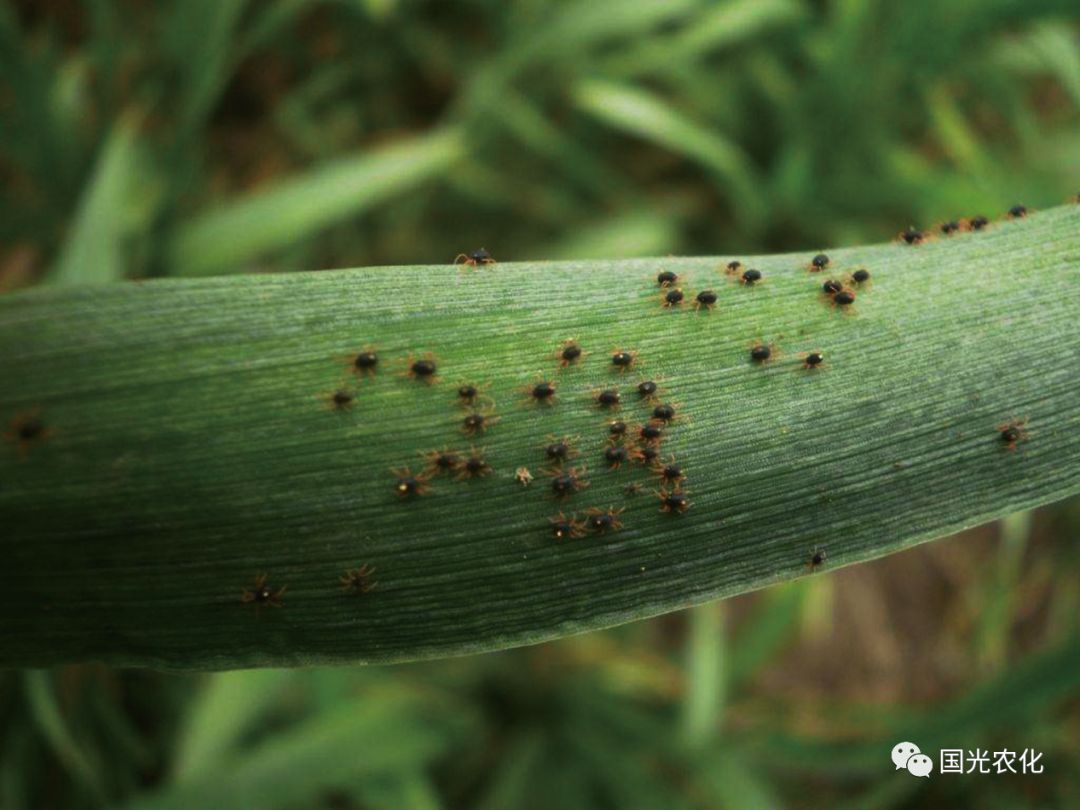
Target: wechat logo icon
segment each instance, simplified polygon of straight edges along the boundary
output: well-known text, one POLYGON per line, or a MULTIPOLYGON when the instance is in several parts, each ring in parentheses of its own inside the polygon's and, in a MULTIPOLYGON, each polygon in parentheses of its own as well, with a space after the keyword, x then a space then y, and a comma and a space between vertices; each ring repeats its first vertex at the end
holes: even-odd
POLYGON ((915 777, 928 777, 933 769, 933 760, 928 756, 922 753, 918 746, 910 742, 901 742, 894 746, 890 755, 896 770, 905 769, 915 777))

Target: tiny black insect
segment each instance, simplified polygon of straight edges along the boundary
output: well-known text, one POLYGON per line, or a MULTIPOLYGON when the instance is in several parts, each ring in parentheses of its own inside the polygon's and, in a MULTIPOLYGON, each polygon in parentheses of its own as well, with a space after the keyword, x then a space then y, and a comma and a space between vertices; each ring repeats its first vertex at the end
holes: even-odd
POLYGON ((577 452, 573 444, 573 439, 569 437, 558 438, 552 437, 548 437, 548 442, 544 448, 545 457, 556 464, 560 464, 565 461, 576 456, 577 452))
POLYGON ((620 350, 614 351, 611 357, 612 366, 621 371, 624 371, 632 366, 636 361, 636 352, 624 350, 620 350))
POLYGON ((678 306, 682 304, 685 297, 683 291, 677 287, 673 289, 669 289, 663 296, 663 306, 669 308, 678 306))
POLYGON ((825 281, 822 286, 823 292, 827 295, 832 295, 840 291, 843 287, 842 283, 836 280, 829 279, 825 281))
POLYGON ((466 415, 462 422, 462 429, 465 434, 470 435, 474 435, 486 432, 487 429, 499 421, 499 417, 495 416, 488 412, 475 411, 466 415))
POLYGON ((4 433, 4 438, 15 444, 18 456, 21 461, 25 460, 30 447, 35 444, 49 438, 52 432, 48 429, 36 410, 31 412, 18 415, 11 421, 9 429, 4 433))
POLYGON ((664 422, 669 422, 675 419, 676 415, 676 410, 673 404, 667 403, 663 403, 655 406, 652 413, 652 418, 664 422))
POLYGON ((647 380, 639 383, 637 387, 637 391, 640 397, 644 399, 647 399, 655 396, 658 390, 658 385, 655 381, 647 380))
POLYGON ((565 367, 577 363, 585 354, 579 344, 574 339, 568 339, 556 352, 561 367, 565 367))
POLYGON ((674 272, 669 270, 665 270, 658 273, 657 280, 659 286, 664 287, 673 285, 677 283, 679 276, 674 272))
POLYGON ((859 268, 852 273, 851 278, 854 283, 861 284, 867 282, 870 278, 870 272, 864 268, 859 268))
POLYGON ((343 410, 350 407, 354 400, 354 396, 348 391, 340 388, 332 393, 330 399, 332 407, 339 410, 343 410))
POLYGON ((368 348, 358 353, 353 360, 353 367, 357 372, 370 375, 375 373, 378 363, 378 356, 374 349, 368 348))
POLYGON ((605 461, 610 469, 617 469, 623 464, 640 458, 640 452, 637 448, 620 445, 611 445, 605 449, 604 454, 605 461))
POLYGON ((1007 214, 1009 218, 1016 219, 1025 217, 1028 213, 1028 209, 1023 205, 1018 204, 1009 208, 1007 214))
POLYGON ((462 461, 461 457, 457 452, 443 449, 420 453, 427 463, 424 471, 430 475, 448 474, 457 470, 461 467, 462 461))
POLYGON ((473 266, 493 264, 497 263, 486 248, 480 248, 467 254, 459 254, 455 259, 455 264, 463 264, 469 266, 473 266))
POLYGON ((973 231, 982 231, 989 223, 989 219, 982 215, 977 215, 977 216, 970 218, 967 223, 969 229, 973 231))
POLYGON ((662 481, 671 484, 677 484, 686 477, 680 466, 672 457, 669 461, 659 466, 656 471, 662 481))
POLYGON ((1004 445, 1007 450, 1015 450, 1020 443, 1025 442, 1028 438, 1027 423, 1027 419, 1013 419, 1008 422, 998 426, 999 436, 1004 445))
POLYGON ((648 444, 638 449, 640 450, 641 457, 640 461, 644 464, 649 465, 653 464, 659 456, 660 451, 659 448, 652 444, 648 444))
POLYGON ((566 470, 553 470, 546 473, 552 477, 551 490, 556 497, 567 497, 588 486, 588 482, 581 477, 585 472, 585 467, 579 468, 570 468, 566 470))
POLYGON ((732 260, 727 264, 726 269, 726 273, 729 275, 738 275, 743 266, 741 262, 737 260, 732 260))
POLYGON ((939 229, 943 235, 949 236, 954 234, 961 230, 961 224, 957 221, 953 220, 942 223, 939 227, 939 229))
POLYGON ((260 573, 254 579, 253 587, 242 591, 241 602, 246 603, 254 603, 257 608, 268 605, 274 607, 282 607, 282 597, 288 586, 283 586, 276 589, 267 584, 268 574, 260 573))
POLYGON ((627 430, 627 426, 625 422, 621 420, 614 420, 608 423, 608 434, 614 437, 619 437, 624 435, 627 430))
POLYGON ((471 478, 482 477, 486 476, 492 472, 492 468, 487 462, 482 451, 473 447, 464 461, 460 466, 460 470, 456 476, 456 480, 463 480, 471 478))
POLYGON ((751 347, 750 352, 750 357, 753 362, 760 364, 768 363, 773 356, 773 347, 768 344, 759 343, 751 347))
POLYGON ((480 394, 479 388, 475 385, 470 383, 466 383, 459 386, 457 392, 457 396, 462 404, 471 405, 476 401, 480 394))
POLYGON ((437 359, 432 353, 426 353, 417 360, 411 354, 407 359, 407 375, 413 378, 429 384, 433 383, 438 380, 437 371, 437 359))
POLYGON ((707 310, 711 309, 716 303, 718 299, 717 294, 712 290, 702 290, 697 295, 695 301, 695 309, 699 309, 703 308, 707 310))
POLYGON ((855 302, 855 294, 853 291, 846 289, 842 289, 832 296, 833 303, 837 305, 843 307, 849 306, 855 302))
POLYGON ((926 234, 921 231, 911 227, 910 227, 900 233, 898 237, 903 242, 908 245, 917 245, 922 243, 927 239, 926 234))
POLYGON ((376 569, 369 565, 365 564, 358 568, 346 570, 339 580, 343 591, 352 594, 362 594, 367 593, 375 589, 378 584, 371 579, 376 569))
POLYGON ((763 274, 757 269, 749 268, 741 275, 741 282, 745 285, 752 285, 758 282, 763 278, 763 274))
POLYGON ((401 499, 429 494, 428 478, 424 473, 414 474, 407 467, 402 469, 392 469, 391 473, 395 478, 395 492, 401 499))
POLYGON ((567 517, 561 512, 557 515, 549 519, 553 535, 556 540, 572 539, 580 537, 584 535, 584 527, 582 523, 573 516, 567 517))
POLYGON ((651 420, 641 426, 638 432, 639 437, 643 442, 650 443, 655 443, 662 439, 663 435, 663 423, 659 421, 651 420))
POLYGON ((811 570, 816 570, 824 564, 827 558, 826 550, 816 547, 811 552, 811 554, 806 564, 811 570))
POLYGON ((661 503, 660 510, 669 513, 682 513, 689 509, 691 504, 683 493, 676 490, 668 490, 662 488, 657 494, 661 503))
POLYGON ((532 385, 526 389, 530 401, 546 404, 551 404, 555 401, 556 395, 556 387, 553 381, 542 381, 532 385))
POLYGON ((807 353, 803 358, 803 367, 806 369, 814 369, 820 367, 824 362, 824 357, 822 353, 816 351, 807 353))
POLYGON ((595 508, 590 508, 586 513, 586 519, 588 527, 595 533, 600 534, 617 531, 622 528, 622 524, 618 516, 624 511, 622 508, 616 509, 610 508, 606 510, 595 508))
POLYGON ((830 259, 825 253, 819 253, 812 258, 810 265, 810 269, 813 271, 821 271, 830 265, 830 259))
POLYGON ((619 407, 621 403, 621 398, 619 392, 614 389, 605 389, 596 394, 596 400, 597 404, 602 407, 615 409, 619 407))

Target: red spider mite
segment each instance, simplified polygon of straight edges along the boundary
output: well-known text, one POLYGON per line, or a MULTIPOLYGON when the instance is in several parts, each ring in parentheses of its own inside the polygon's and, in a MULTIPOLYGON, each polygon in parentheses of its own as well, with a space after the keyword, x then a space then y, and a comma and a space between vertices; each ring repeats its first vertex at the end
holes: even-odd
POLYGON ((685 294, 681 288, 672 287, 666 290, 661 297, 661 305, 665 308, 673 308, 681 306, 685 299, 685 294))
POLYGON ((813 257, 807 266, 811 272, 819 272, 827 268, 830 264, 830 259, 828 255, 823 253, 819 253, 813 257))
POLYGON ((624 372, 634 366, 637 361, 637 352, 620 348, 613 351, 611 355, 611 366, 620 372, 624 372))
POLYGON ((241 601, 246 604, 251 603, 255 604, 257 609, 264 606, 279 607, 283 605, 282 597, 288 586, 283 586, 276 589, 267 584, 268 574, 260 573, 254 579, 253 587, 242 589, 241 601))
POLYGON ((675 285, 678 282, 679 278, 678 274, 673 271, 665 270, 659 273, 657 277, 657 282, 660 287, 666 287, 675 285))
POLYGON ((462 432, 467 435, 472 436, 484 433, 493 425, 500 421, 500 417, 496 416, 491 408, 485 408, 473 411, 466 415, 462 421, 461 428, 462 432))
POLYGON ((347 569, 339 579, 343 591, 352 594, 365 594, 375 589, 378 584, 371 579, 377 570, 370 565, 364 564, 357 568, 347 569))
POLYGON ((459 470, 463 464, 463 458, 459 452, 448 449, 442 449, 423 452, 421 454, 425 461, 424 473, 429 477, 452 473, 459 470))
POLYGON ((913 246, 922 244, 931 237, 928 233, 910 227, 898 233, 897 240, 907 245, 913 246))
POLYGON ((811 551, 805 564, 812 572, 823 566, 827 558, 826 549, 815 546, 811 551))
POLYGON ((473 478, 485 477, 492 472, 492 468, 486 461, 483 450, 472 447, 462 462, 455 477, 456 480, 465 480, 473 478))
POLYGON ((579 468, 557 469, 548 470, 544 473, 551 478, 551 492, 557 498, 563 498, 574 494, 582 489, 586 488, 589 484, 583 477, 586 473, 586 468, 583 466, 579 468))
POLYGON ((549 435, 546 440, 544 447, 544 453, 547 460, 557 466, 577 456, 579 451, 574 447, 578 437, 569 436, 559 437, 549 435))
POLYGON ((475 267, 481 265, 487 265, 496 264, 497 262, 485 248, 480 248, 467 254, 461 253, 454 259, 454 264, 461 264, 466 266, 475 267))
POLYGON ((685 475, 680 464, 676 460, 674 456, 669 456, 667 461, 662 462, 658 459, 651 465, 653 470, 660 478, 663 483, 678 488, 681 482, 685 480, 685 475))
POLYGON ((625 508, 610 508, 604 509, 593 507, 586 511, 586 523, 591 531, 597 534, 603 534, 609 532, 615 532, 621 529, 623 525, 619 518, 625 508))
POLYGON ((695 298, 695 310, 699 312, 702 308, 707 311, 711 310, 716 304, 718 300, 717 294, 712 289, 707 289, 699 292, 695 298))
POLYGON ((677 488, 671 489, 661 488, 656 494, 660 501, 660 511, 672 514, 680 514, 686 511, 690 508, 691 504, 684 493, 677 488))
POLYGON ((464 382, 458 385, 456 392, 456 402, 463 407, 468 407, 476 405, 479 401, 491 401, 486 392, 490 386, 490 383, 479 384, 479 383, 464 382))
POLYGON ((377 371, 379 360, 378 354, 374 346, 366 346, 358 353, 349 357, 348 363, 352 371, 357 374, 363 376, 373 376, 377 371))
POLYGON ((557 399, 556 394, 556 382, 548 380, 542 380, 526 386, 521 389, 525 395, 525 399, 526 403, 534 403, 544 405, 551 405, 555 403, 557 399))
POLYGON ((439 378, 437 374, 438 360, 432 352, 426 352, 417 358, 413 354, 409 354, 406 360, 406 368, 405 375, 417 380, 430 384, 437 382, 439 378))
POLYGON ((561 512, 555 516, 548 519, 554 538, 559 541, 569 539, 575 539, 584 536, 585 532, 584 524, 573 515, 568 517, 561 512))
POLYGON ((819 369, 824 365, 825 361, 824 354, 820 351, 811 351, 800 355, 803 368, 809 370, 819 369))
POLYGON ((642 458, 640 450, 636 447, 619 444, 612 444, 604 449, 603 456, 605 462, 609 469, 614 470, 619 469, 621 465, 633 461, 638 461, 642 458))
POLYGON ((592 395, 595 403, 599 407, 614 410, 620 409, 621 401, 621 397, 617 389, 603 389, 594 391, 592 395))
POLYGON ((395 468, 390 471, 395 479, 394 489, 399 498, 406 499, 416 496, 423 496, 429 494, 430 490, 428 476, 422 473, 413 474, 408 467, 404 468, 395 468))
POLYGON ((14 444, 20 461, 24 461, 33 445, 46 441, 53 435, 53 431, 47 427, 40 415, 40 408, 17 415, 11 420, 9 427, 3 437, 14 444))
POLYGON ((584 351, 576 339, 567 339, 555 352, 561 368, 576 364, 588 354, 584 351))
POLYGON ((1000 439, 1005 449, 1011 451, 1016 450, 1019 444, 1027 441, 1029 437, 1027 427, 1028 419, 1013 419, 1008 422, 1002 424, 997 427, 1000 439))
POLYGON ((760 365, 765 365, 771 363, 779 357, 779 349, 772 343, 768 343, 758 342, 751 345, 749 353, 750 359, 753 363, 760 365))

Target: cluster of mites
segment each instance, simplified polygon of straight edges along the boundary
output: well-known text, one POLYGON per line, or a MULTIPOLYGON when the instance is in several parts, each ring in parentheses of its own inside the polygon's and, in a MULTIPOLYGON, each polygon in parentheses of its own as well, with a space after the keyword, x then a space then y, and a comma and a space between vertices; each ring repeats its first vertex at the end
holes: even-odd
MULTIPOLYGON (((922 230, 910 227, 898 234, 897 239, 901 242, 908 245, 917 245, 922 244, 938 236, 948 237, 967 232, 979 232, 985 230, 992 222, 982 214, 971 217, 946 221, 928 230, 922 230)), ((1011 220, 1022 219, 1028 215, 1029 210, 1026 206, 1018 204, 1010 207, 1006 213, 1006 218, 1011 220)), ((1080 194, 1070 200, 1075 203, 1080 201, 1080 194)))
MULTIPOLYGON (((650 416, 643 424, 631 425, 619 418, 611 418, 604 426, 606 440, 601 456, 605 466, 613 470, 634 462, 655 471, 659 481, 658 497, 660 511, 677 514, 686 511, 691 505, 684 492, 685 474, 674 458, 661 459, 660 449, 667 429, 678 417, 676 404, 661 400, 659 383, 645 378, 635 385, 636 398, 650 407, 650 416)), ((445 448, 421 453, 426 465, 417 473, 406 467, 392 470, 394 493, 404 501, 429 494, 433 478, 450 475, 457 480, 484 477, 493 472, 482 450, 472 446, 467 453, 445 448)), ((579 454, 574 437, 549 436, 536 455, 544 464, 553 497, 564 500, 589 486, 586 465, 572 466, 579 454)), ((461 432, 470 437, 481 436, 500 420, 482 386, 465 382, 456 389, 456 402, 467 410, 461 421, 461 432)), ((582 518, 560 514, 550 519, 555 539, 579 538, 586 529, 599 533, 621 529, 620 509, 589 509, 582 518)), ((431 385, 439 380, 439 360, 431 353, 407 357, 405 375, 431 385)), ((522 388, 524 402, 545 408, 557 403, 558 383, 552 379, 536 381, 522 388)), ((576 340, 569 339, 557 348, 554 355, 560 368, 580 365, 588 354, 576 340)), ((624 401, 619 387, 606 387, 593 390, 590 400, 598 410, 617 412, 624 401)), ((351 360, 355 372, 366 375, 374 374, 379 364, 379 355, 369 346, 351 360)), ((610 355, 610 367, 621 374, 637 367, 637 352, 620 348, 610 355)), ((341 389, 332 395, 332 405, 344 409, 352 403, 352 394, 341 389)), ((518 467, 514 478, 525 487, 535 479, 527 467, 518 467)), ((627 495, 640 491, 640 485, 628 485, 627 495)))

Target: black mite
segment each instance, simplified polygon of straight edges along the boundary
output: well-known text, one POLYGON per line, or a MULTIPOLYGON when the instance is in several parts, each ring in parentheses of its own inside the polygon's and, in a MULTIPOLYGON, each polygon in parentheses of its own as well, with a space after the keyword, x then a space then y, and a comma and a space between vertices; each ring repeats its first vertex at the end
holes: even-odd
POLYGON ((619 407, 621 403, 621 398, 619 392, 614 389, 607 389, 599 392, 596 396, 596 401, 599 406, 614 409, 619 407))
POLYGON ((555 401, 556 389, 554 383, 549 381, 544 381, 535 384, 528 389, 528 395, 532 401, 546 404, 550 404, 555 401))
POLYGON ((811 270, 816 272, 824 269, 828 267, 830 263, 830 258, 825 253, 816 254, 811 261, 811 270))
POLYGON ((662 481, 671 484, 676 484, 684 479, 685 475, 680 466, 673 458, 664 464, 656 471, 662 481))
POLYGON ((855 295, 853 291, 845 289, 842 289, 832 296, 833 303, 841 307, 849 306, 855 302, 855 295))
POLYGON ((376 352, 371 349, 366 349, 356 355, 353 361, 353 366, 355 370, 361 373, 371 375, 376 371, 378 364, 378 357, 376 352))
POLYGON ((567 340, 557 352, 558 359, 561 367, 566 367, 576 363, 585 355, 580 345, 575 340, 567 340))
POLYGON ((544 454, 548 460, 558 465, 567 460, 576 456, 577 452, 570 438, 559 438, 549 437, 549 441, 544 448, 544 454))
POLYGON ((841 290, 843 287, 842 283, 838 281, 830 279, 825 281, 822 286, 823 292, 827 295, 833 295, 841 290))
POLYGON ((621 529, 623 525, 619 519, 619 517, 624 510, 622 508, 616 509, 609 508, 605 510, 596 508, 590 508, 586 513, 586 520, 589 527, 594 533, 601 534, 617 531, 621 529))
POLYGON ((987 227, 989 223, 989 219, 981 214, 971 218, 967 223, 970 230, 975 231, 980 231, 987 227))
POLYGON ((395 478, 395 493, 402 499, 429 494, 428 477, 422 473, 414 475, 407 467, 402 469, 394 469, 390 472, 395 478))
POLYGON ((660 511, 674 514, 686 512, 690 507, 690 503, 684 494, 676 490, 661 489, 657 494, 661 502, 660 511))
POLYGON ((462 429, 465 434, 470 435, 480 434, 486 432, 488 428, 500 420, 499 418, 488 413, 478 412, 474 412, 466 415, 462 422, 462 429))
POLYGON ((491 466, 487 463, 482 451, 472 447, 469 454, 464 461, 460 464, 460 468, 456 476, 456 480, 463 480, 467 479, 487 476, 492 470, 491 466))
POLYGON ((654 463, 659 456, 660 451, 655 445, 647 445, 640 448, 640 461, 646 465, 650 465, 654 463))
POLYGON ((467 266, 473 266, 495 264, 496 262, 488 250, 484 248, 479 248, 467 254, 459 254, 455 259, 455 264, 463 264, 467 266))
POLYGON ((617 469, 623 464, 638 458, 638 454, 635 448, 631 448, 621 445, 613 445, 606 448, 604 452, 604 459, 610 469, 617 469))
POLYGON ((1028 433, 1026 428, 1027 420, 1021 420, 1015 419, 998 426, 999 436, 1006 449, 1011 451, 1016 449, 1020 443, 1025 442, 1028 438, 1028 433))
POLYGON ((551 488, 552 493, 559 498, 569 496, 588 486, 588 482, 584 481, 581 476, 585 473, 584 469, 571 468, 565 471, 559 470, 547 472, 552 477, 551 488))
POLYGON ((625 422, 621 420, 614 420, 608 423, 608 432, 610 436, 619 437, 624 436, 627 430, 627 426, 625 422))
POLYGON ((414 379, 430 384, 438 380, 437 371, 437 360, 432 353, 427 353, 418 359, 414 359, 412 355, 408 357, 407 362, 408 366, 406 374, 414 379))
POLYGON ((622 350, 617 350, 612 354, 611 359, 612 366, 621 371, 624 371, 634 365, 636 358, 636 353, 632 351, 622 350))
POLYGON ((820 548, 816 548, 812 550, 810 557, 807 561, 807 566, 812 570, 816 570, 824 564, 827 558, 826 550, 820 548))
POLYGON ((655 396, 658 390, 658 385, 655 381, 647 380, 639 383, 637 387, 637 391, 640 397, 644 399, 647 399, 655 396))
POLYGON ((677 283, 679 276, 674 272, 669 270, 665 270, 658 273, 657 280, 658 285, 662 287, 671 286, 677 283))
POLYGON ((471 405, 476 401, 479 395, 479 390, 476 385, 467 383, 459 386, 457 393, 458 398, 462 404, 471 405))
POLYGON ((678 306, 682 304, 685 297, 683 291, 677 287, 673 289, 669 289, 663 296, 663 307, 670 308, 678 306))
POLYGON ((940 225, 939 229, 943 235, 950 236, 960 231, 961 227, 960 223, 954 220, 952 221, 948 221, 940 225))
POLYGON ((745 285, 753 285, 761 281, 764 275, 757 269, 749 268, 741 275, 741 282, 745 285))
POLYGON ((925 241, 926 235, 921 231, 910 227, 900 233, 898 238, 907 245, 912 245, 912 246, 921 244, 925 241))
POLYGON ((1010 219, 1016 219, 1025 217, 1028 213, 1026 206, 1017 204, 1009 208, 1007 214, 1010 219))
POLYGON ((652 414, 652 418, 664 422, 669 422, 675 419, 676 415, 676 410, 673 404, 667 403, 655 405, 652 414))
POLYGON ((866 268, 861 268, 853 271, 851 278, 854 283, 858 284, 862 284, 870 280, 870 273, 866 268))
POLYGON ((581 522, 573 517, 566 517, 561 511, 557 516, 548 519, 554 538, 559 541, 567 539, 572 539, 581 537, 584 533, 584 528, 581 522))
POLYGON ((803 359, 803 367, 806 369, 814 369, 820 367, 824 361, 824 355, 820 352, 810 352, 805 355, 803 359))
POLYGON ((354 400, 354 397, 348 390, 340 389, 333 392, 330 398, 332 406, 338 410, 343 410, 350 407, 354 400))
POLYGON ((716 293, 712 290, 702 290, 697 295, 695 301, 695 308, 699 309, 703 308, 707 310, 711 309, 717 303, 718 297, 716 293))
POLYGON ((771 346, 766 344, 756 344, 750 348, 750 357, 752 361, 759 364, 763 364, 767 362, 772 358, 773 350, 771 346))
POLYGON ((639 437, 643 442, 650 443, 654 443, 660 441, 663 436, 663 423, 658 421, 650 421, 641 426, 638 432, 639 437))
POLYGON ((275 589, 267 583, 268 574, 262 573, 255 577, 253 587, 242 591, 241 602, 246 603, 253 603, 258 607, 264 606, 281 607, 283 603, 282 598, 288 587, 284 586, 275 589))
POLYGON ((448 474, 457 470, 461 467, 462 461, 461 457, 457 452, 450 450, 437 450, 425 452, 420 455, 426 460, 425 472, 431 475, 448 474))

